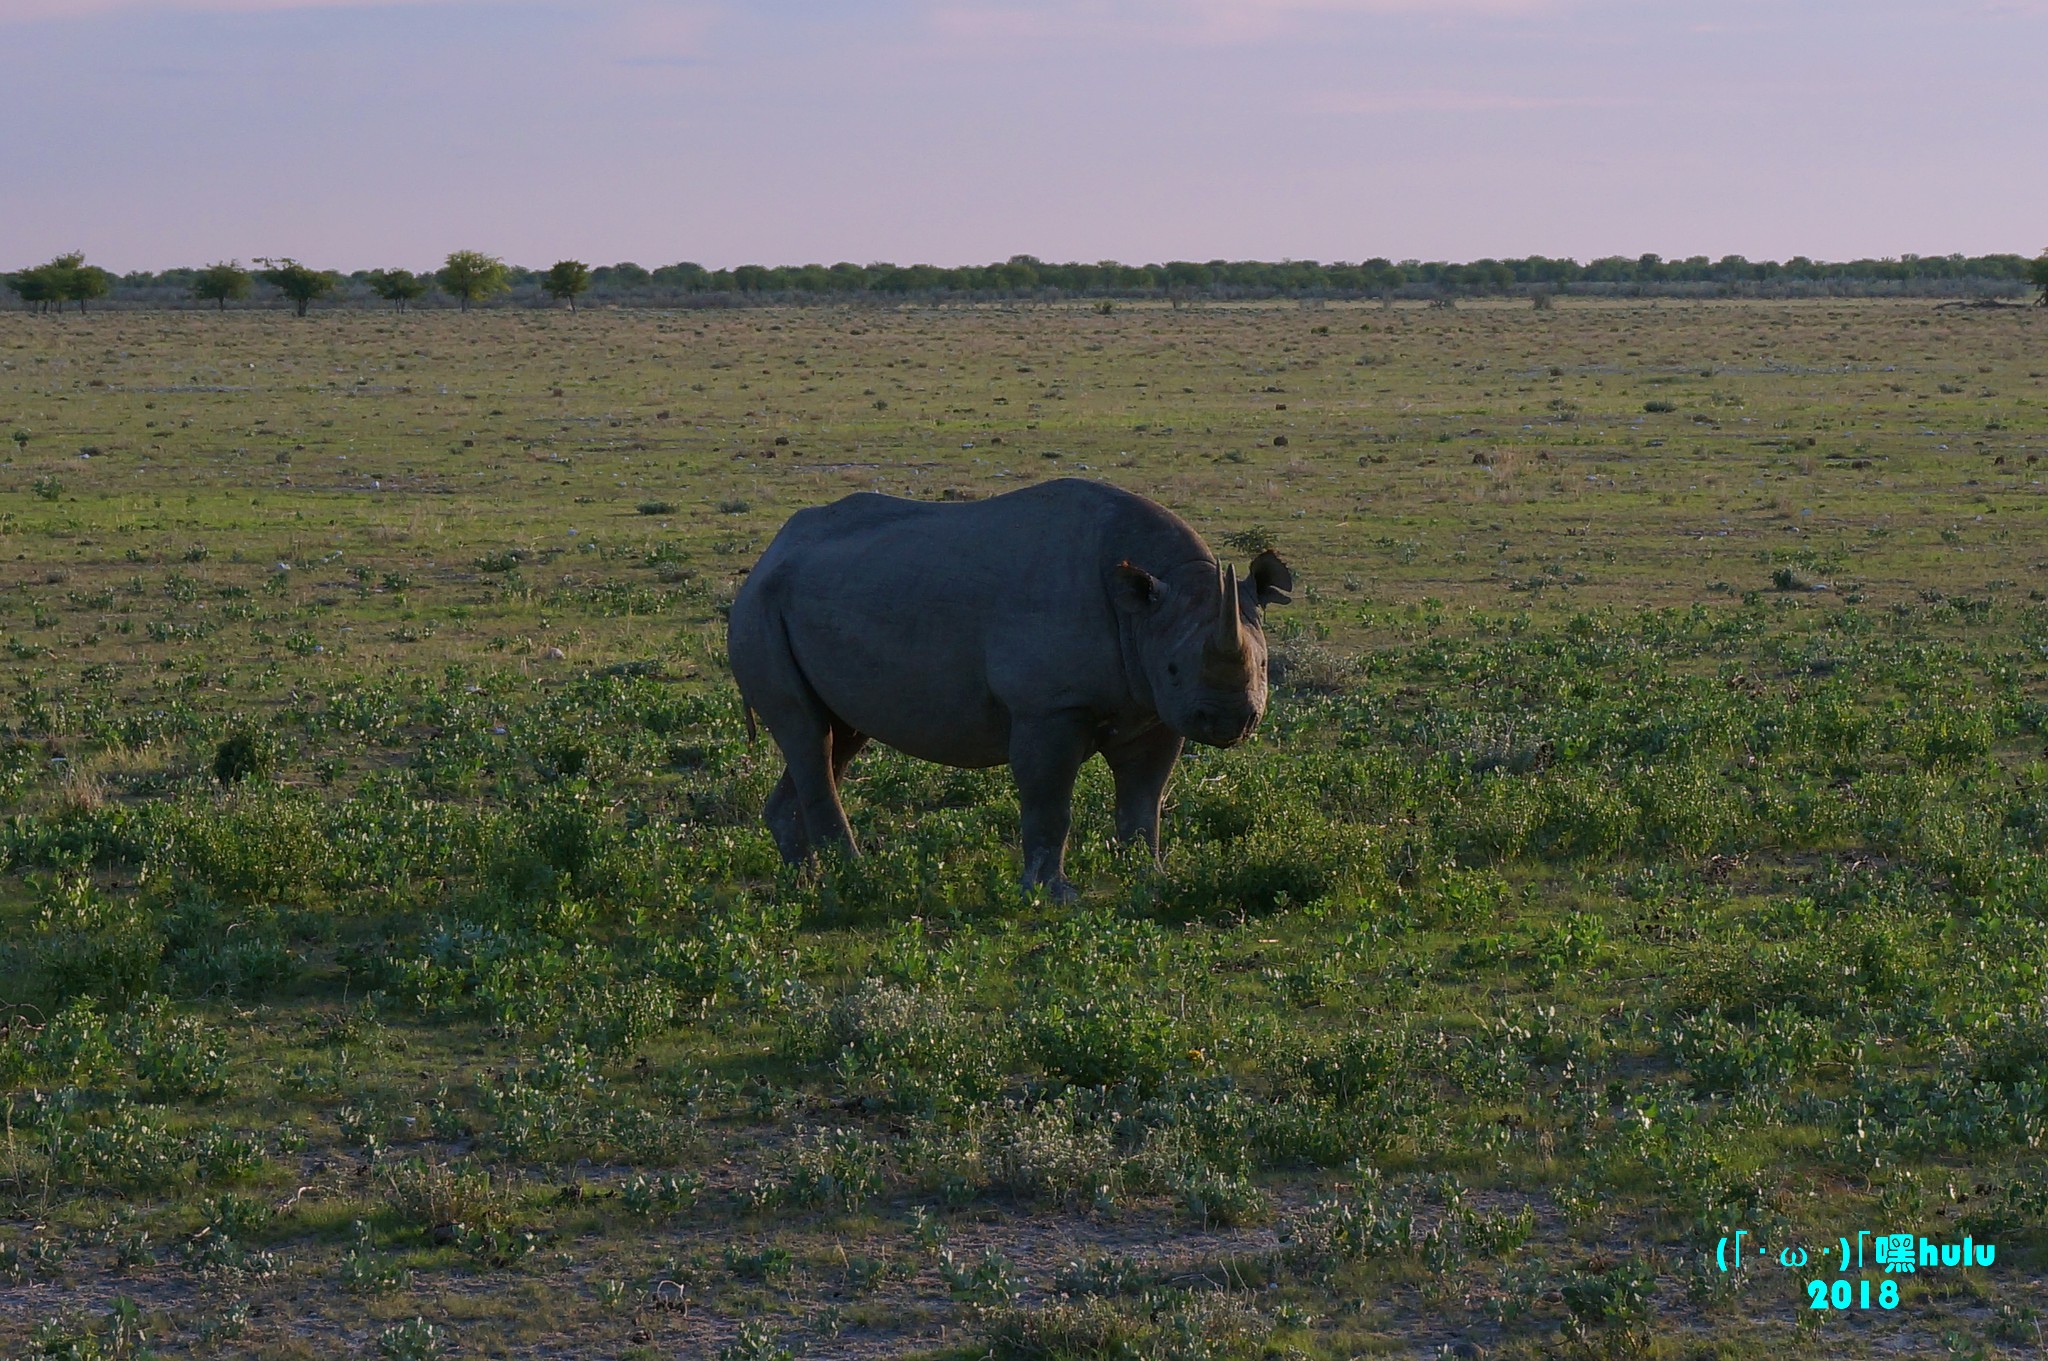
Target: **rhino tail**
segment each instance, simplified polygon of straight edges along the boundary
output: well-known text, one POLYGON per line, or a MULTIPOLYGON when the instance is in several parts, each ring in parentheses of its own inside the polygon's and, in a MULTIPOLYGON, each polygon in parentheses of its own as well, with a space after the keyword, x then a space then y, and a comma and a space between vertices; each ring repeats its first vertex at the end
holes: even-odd
POLYGON ((754 712, 751 705, 744 702, 742 706, 748 742, 752 746, 757 740, 757 731, 754 712))

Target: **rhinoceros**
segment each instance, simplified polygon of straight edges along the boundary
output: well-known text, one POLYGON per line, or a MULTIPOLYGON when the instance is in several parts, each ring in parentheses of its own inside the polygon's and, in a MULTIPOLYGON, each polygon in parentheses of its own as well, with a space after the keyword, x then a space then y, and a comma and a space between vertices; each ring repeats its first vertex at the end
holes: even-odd
POLYGON ((823 846, 858 854, 837 788, 855 754, 871 740, 924 760, 957 767, 1010 765, 1019 794, 1024 885, 1072 899, 1064 868, 1074 782, 1084 761, 1099 751, 1114 774, 1116 837, 1145 842, 1156 862, 1165 789, 1185 739, 1230 748, 1252 733, 1268 702, 1262 607, 1290 599, 1293 575, 1276 552, 1259 552, 1241 581, 1184 521, 1154 501, 1104 483, 1061 478, 981 501, 935 504, 864 492, 793 514, 750 572, 730 608, 728 646, 751 732, 758 712, 787 762, 763 815, 784 859, 795 863, 823 846))

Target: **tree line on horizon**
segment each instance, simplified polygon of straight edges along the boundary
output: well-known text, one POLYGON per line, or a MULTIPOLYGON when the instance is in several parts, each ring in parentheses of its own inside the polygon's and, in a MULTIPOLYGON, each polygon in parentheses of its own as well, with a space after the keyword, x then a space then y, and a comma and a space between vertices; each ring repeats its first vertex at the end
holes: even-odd
POLYGON ((598 267, 566 259, 542 271, 514 266, 481 251, 452 252, 438 270, 372 269, 347 274, 313 268, 287 257, 258 259, 250 270, 231 260, 201 267, 112 275, 73 252, 3 278, 31 310, 49 311, 110 297, 162 302, 167 294, 224 308, 267 285, 303 317, 314 302, 345 290, 365 293, 402 310, 438 291, 465 309, 505 293, 545 297, 573 308, 583 294, 632 301, 733 299, 767 301, 935 298, 1104 298, 1473 296, 1640 290, 1742 290, 1799 285, 1860 286, 1871 291, 1951 292, 1965 286, 2008 291, 2031 284, 2048 306, 2048 249, 2033 259, 2019 254, 1919 256, 1827 262, 1796 256, 1783 262, 1697 256, 1671 261, 1654 254, 1602 257, 1588 262, 1540 256, 1461 263, 1371 259, 1356 263, 1225 261, 1127 265, 1112 261, 1057 264, 1021 254, 988 266, 864 265, 740 266, 716 270, 688 261, 649 270, 631 261, 598 267))
MULTIPOLYGON (((211 302, 224 311, 229 302, 250 298, 258 282, 269 285, 303 317, 312 303, 337 291, 344 283, 359 280, 380 298, 402 309, 438 288, 457 301, 462 310, 511 288, 515 282, 537 281, 543 291, 574 308, 576 298, 591 287, 592 270, 579 261, 559 261, 547 271, 518 270, 483 252, 464 250, 451 253, 439 270, 417 273, 403 269, 376 269, 345 276, 336 271, 315 269, 289 257, 257 258, 254 269, 244 269, 237 260, 155 274, 137 272, 119 276, 119 283, 133 289, 181 285, 196 302, 211 302)), ((82 313, 88 300, 109 296, 117 280, 108 271, 85 263, 83 253, 73 252, 1 278, 32 311, 62 311, 66 302, 77 301, 82 313)))

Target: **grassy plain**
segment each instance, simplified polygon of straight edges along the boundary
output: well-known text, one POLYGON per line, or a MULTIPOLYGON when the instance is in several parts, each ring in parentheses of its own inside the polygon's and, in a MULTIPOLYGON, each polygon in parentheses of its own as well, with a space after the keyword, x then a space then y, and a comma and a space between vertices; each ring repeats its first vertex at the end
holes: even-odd
POLYGON ((662 312, 0 316, 0 1022, 0 1351, 57 1356, 230 1355, 1269 1357, 2028 1355, 2043 1336, 2048 1112, 2047 314, 1885 302, 1561 304, 1552 309, 1243 306, 662 312), (1021 897, 1007 780, 864 755, 848 798, 867 859, 790 874, 754 819, 780 762, 745 739, 722 657, 721 604, 789 512, 855 490, 972 498, 1056 474, 1104 477, 1164 500, 1241 563, 1270 537, 1304 585, 1270 621, 1283 682, 1257 742, 1182 765, 1158 875, 1107 848, 1107 777, 1085 773, 1072 868, 1089 893, 1076 911, 1021 897), (1897 1308, 1809 1309, 1825 1248, 1862 1230, 1996 1243, 1995 1265, 1906 1275, 1897 1308), (1737 1230, 1816 1265, 1715 1270, 1716 1242, 1737 1230))

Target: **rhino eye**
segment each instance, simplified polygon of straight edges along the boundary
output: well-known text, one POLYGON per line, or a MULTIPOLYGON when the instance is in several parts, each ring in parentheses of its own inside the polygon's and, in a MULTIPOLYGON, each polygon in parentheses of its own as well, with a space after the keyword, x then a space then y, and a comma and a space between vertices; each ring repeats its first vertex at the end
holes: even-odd
POLYGON ((1169 676, 1177 677, 1179 673, 1177 663, 1169 663, 1167 668, 1169 676))

